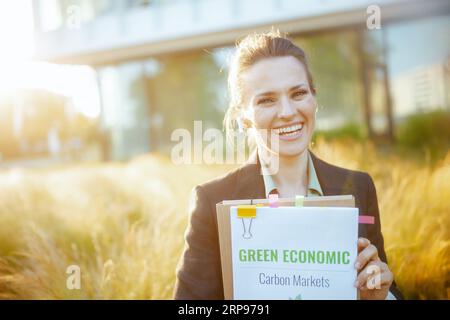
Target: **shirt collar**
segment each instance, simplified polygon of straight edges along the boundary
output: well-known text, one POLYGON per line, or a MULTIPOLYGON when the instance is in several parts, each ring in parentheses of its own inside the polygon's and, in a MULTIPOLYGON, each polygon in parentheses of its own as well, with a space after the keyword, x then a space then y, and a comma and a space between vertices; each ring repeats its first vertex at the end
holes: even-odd
MULTIPOLYGON (((308 150, 308 162, 307 169, 308 181, 308 185, 307 196, 324 196, 319 182, 311 155, 308 150)), ((277 187, 270 174, 268 174, 268 169, 261 163, 261 169, 263 177, 266 197, 267 197, 272 193, 278 193, 277 187)))

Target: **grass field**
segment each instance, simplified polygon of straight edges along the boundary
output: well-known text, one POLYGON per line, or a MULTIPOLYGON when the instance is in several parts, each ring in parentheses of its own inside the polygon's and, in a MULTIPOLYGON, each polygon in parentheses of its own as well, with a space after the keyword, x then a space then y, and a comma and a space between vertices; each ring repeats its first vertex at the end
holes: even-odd
MULTIPOLYGON (((183 235, 187 220, 187 208, 189 193, 193 186, 224 173, 230 167, 210 166, 174 166, 167 158, 151 155, 139 158, 126 164, 94 164, 44 170, 12 170, 0 172, 0 298, 47 299, 171 299, 175 277, 175 267, 183 247, 183 235), (67 290, 66 285, 66 267, 74 264, 81 267, 81 290, 67 290)), ((437 163, 412 161, 391 153, 382 153, 370 145, 350 144, 341 142, 327 143, 319 141, 313 150, 328 162, 369 172, 374 179, 378 193, 382 224, 389 264, 395 275, 399 287, 407 298, 426 299, 450 299, 450 152, 437 163)))

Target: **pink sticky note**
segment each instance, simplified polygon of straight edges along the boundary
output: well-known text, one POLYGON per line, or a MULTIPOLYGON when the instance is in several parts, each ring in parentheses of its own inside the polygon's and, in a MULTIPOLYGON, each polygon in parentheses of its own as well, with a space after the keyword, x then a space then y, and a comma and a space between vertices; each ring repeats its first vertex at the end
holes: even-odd
POLYGON ((278 194, 269 194, 269 206, 273 208, 276 207, 278 207, 278 194))
POLYGON ((375 220, 373 216, 361 215, 360 215, 358 219, 359 224, 374 224, 375 222, 375 220))

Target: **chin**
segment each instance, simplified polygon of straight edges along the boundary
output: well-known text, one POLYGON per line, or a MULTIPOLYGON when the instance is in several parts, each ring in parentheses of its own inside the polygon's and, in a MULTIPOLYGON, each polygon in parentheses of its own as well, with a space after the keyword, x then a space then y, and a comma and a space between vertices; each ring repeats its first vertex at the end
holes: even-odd
POLYGON ((295 157, 300 155, 308 149, 307 146, 307 144, 302 143, 294 146, 280 146, 279 151, 279 155, 282 157, 295 157))

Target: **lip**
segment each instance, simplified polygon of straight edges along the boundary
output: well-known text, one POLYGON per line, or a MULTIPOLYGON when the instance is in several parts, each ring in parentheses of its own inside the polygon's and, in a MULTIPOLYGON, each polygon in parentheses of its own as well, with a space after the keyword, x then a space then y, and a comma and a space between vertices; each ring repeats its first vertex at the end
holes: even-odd
POLYGON ((293 123, 280 126, 274 127, 271 129, 277 129, 281 128, 288 127, 296 125, 303 125, 306 123, 304 122, 298 121, 300 122, 297 122, 293 123))
POLYGON ((279 139, 285 141, 292 141, 297 139, 301 136, 303 132, 303 127, 302 129, 295 133, 296 134, 285 136, 287 135, 278 135, 279 139))

